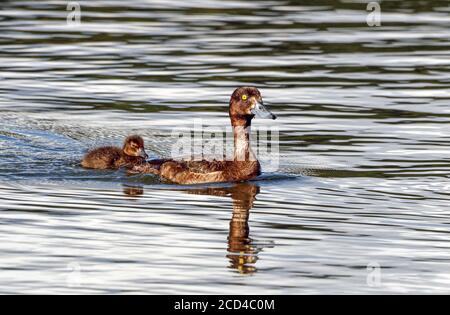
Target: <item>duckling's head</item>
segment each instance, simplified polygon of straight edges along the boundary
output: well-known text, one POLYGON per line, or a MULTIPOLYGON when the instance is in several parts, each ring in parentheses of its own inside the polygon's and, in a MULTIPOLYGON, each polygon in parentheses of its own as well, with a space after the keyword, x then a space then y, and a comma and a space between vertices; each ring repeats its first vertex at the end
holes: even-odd
POLYGON ((276 119, 277 117, 272 113, 264 106, 262 97, 260 92, 257 88, 253 87, 240 87, 235 90, 231 97, 230 101, 230 105, 229 112, 231 120, 233 126, 250 126, 252 119, 256 116, 263 118, 276 119))
POLYGON ((144 145, 144 141, 142 137, 135 135, 133 135, 126 138, 123 149, 124 153, 129 156, 140 157, 141 157, 147 160, 148 156, 145 151, 144 145))

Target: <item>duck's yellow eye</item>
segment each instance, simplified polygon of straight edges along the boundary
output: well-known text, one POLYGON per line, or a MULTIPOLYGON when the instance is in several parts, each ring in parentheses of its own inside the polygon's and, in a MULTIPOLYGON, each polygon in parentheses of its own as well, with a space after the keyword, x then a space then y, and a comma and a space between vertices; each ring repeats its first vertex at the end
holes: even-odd
POLYGON ((248 97, 247 95, 243 95, 242 98, 243 101, 245 101, 249 98, 248 97))

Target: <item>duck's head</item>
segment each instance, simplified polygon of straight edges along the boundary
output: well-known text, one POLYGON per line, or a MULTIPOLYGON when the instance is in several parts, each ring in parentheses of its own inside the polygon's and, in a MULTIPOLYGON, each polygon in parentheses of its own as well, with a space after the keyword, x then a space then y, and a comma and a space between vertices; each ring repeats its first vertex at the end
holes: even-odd
POLYGON ((135 135, 133 135, 126 138, 123 149, 124 153, 129 156, 140 157, 141 157, 147 160, 148 156, 145 151, 144 145, 144 141, 142 137, 135 135))
POLYGON ((230 101, 230 105, 229 112, 231 120, 233 126, 250 126, 252 119, 256 116, 261 118, 276 119, 277 117, 272 113, 264 106, 262 97, 260 92, 257 88, 253 87, 240 87, 235 90, 231 97, 230 101))

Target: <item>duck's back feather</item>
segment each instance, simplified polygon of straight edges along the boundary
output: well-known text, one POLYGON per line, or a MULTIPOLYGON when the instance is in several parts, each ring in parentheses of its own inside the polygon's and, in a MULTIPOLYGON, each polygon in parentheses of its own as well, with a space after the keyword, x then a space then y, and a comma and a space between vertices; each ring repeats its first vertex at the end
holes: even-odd
POLYGON ((209 161, 205 160, 199 161, 179 161, 168 159, 166 160, 153 160, 141 165, 133 167, 133 173, 149 173, 159 175, 165 179, 178 184, 197 184, 219 182, 232 182, 250 180, 261 174, 261 168, 258 161, 209 161))

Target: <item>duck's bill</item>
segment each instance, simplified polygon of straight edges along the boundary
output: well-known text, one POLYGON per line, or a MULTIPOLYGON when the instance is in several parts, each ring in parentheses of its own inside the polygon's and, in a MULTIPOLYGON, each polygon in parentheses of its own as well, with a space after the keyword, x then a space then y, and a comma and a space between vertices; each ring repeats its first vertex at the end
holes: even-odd
POLYGON ((251 112, 255 115, 260 118, 268 119, 272 119, 274 120, 278 117, 272 113, 272 112, 268 110, 266 106, 259 102, 256 102, 256 104, 254 108, 253 108, 251 112))

